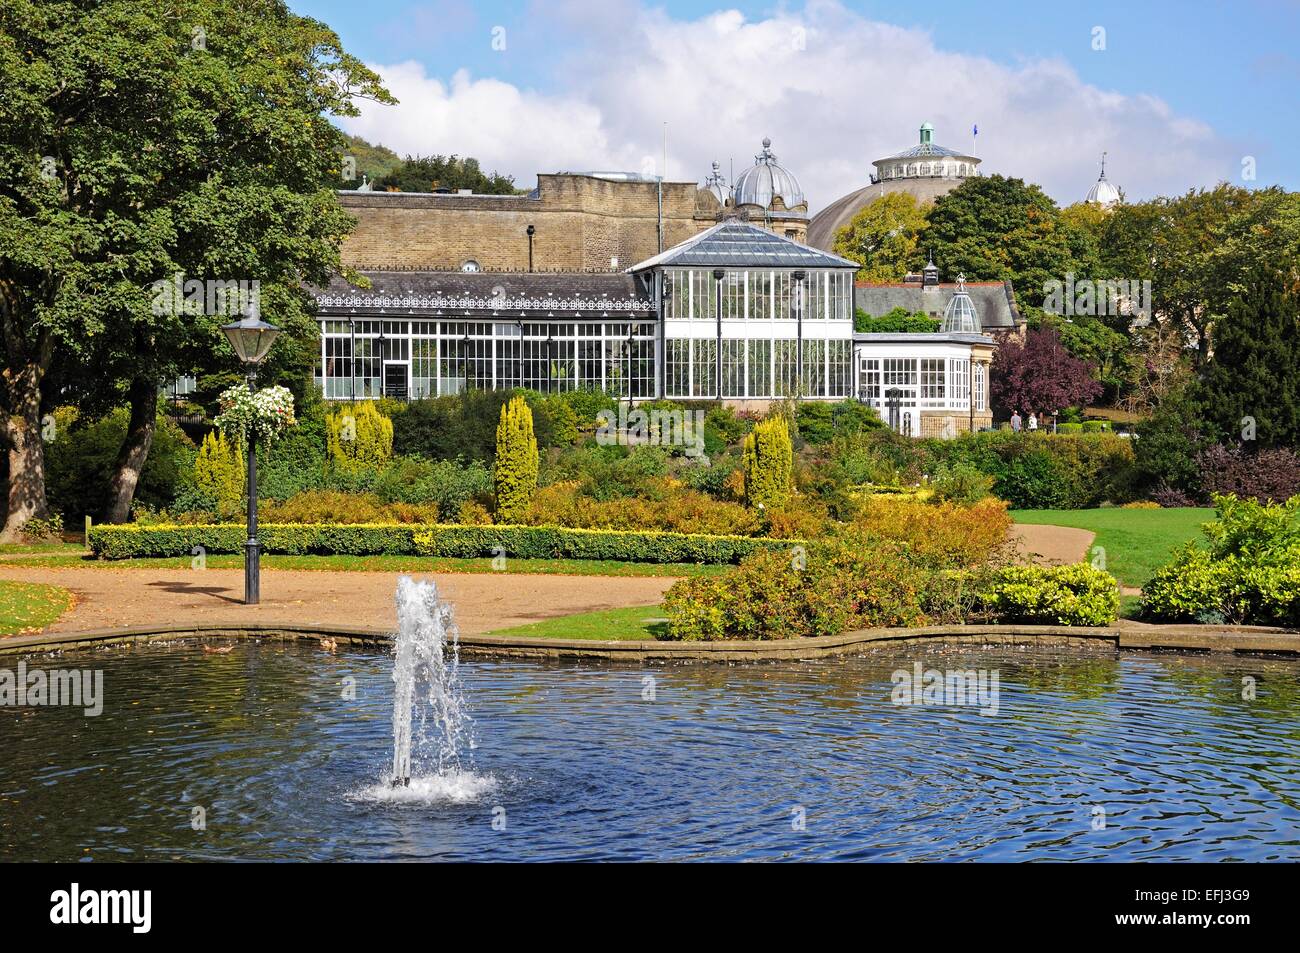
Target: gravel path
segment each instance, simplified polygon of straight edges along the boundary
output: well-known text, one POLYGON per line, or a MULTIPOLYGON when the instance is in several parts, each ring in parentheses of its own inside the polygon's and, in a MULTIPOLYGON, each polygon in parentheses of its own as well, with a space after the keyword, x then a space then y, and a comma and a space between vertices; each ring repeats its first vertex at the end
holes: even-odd
MULTIPOLYGON (((261 570, 261 605, 243 606, 243 574, 242 570, 74 568, 26 568, 9 563, 0 567, 0 578, 57 585, 73 591, 77 602, 49 631, 71 631, 150 623, 255 621, 395 626, 394 595, 398 573, 261 570)), ((453 603, 459 628, 466 634, 477 634, 557 616, 627 606, 656 604, 675 579, 666 577, 618 577, 498 574, 431 574, 443 595, 453 603)))
POLYGON ((1096 534, 1084 529, 1051 525, 1025 524, 1013 524, 1008 538, 1016 543, 1027 561, 1042 565, 1053 565, 1087 560, 1089 551, 1096 534))

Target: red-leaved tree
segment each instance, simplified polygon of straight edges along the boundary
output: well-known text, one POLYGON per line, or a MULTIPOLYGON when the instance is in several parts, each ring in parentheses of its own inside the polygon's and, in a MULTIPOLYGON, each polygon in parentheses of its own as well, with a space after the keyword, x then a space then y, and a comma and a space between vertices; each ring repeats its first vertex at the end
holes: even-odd
POLYGON ((1101 393, 1102 385, 1093 377, 1094 365, 1071 355, 1061 343, 1058 332, 1050 328, 1028 331, 1023 344, 1016 339, 1006 339, 995 352, 991 369, 991 391, 995 404, 1008 411, 1018 410, 1024 413, 1054 413, 1069 407, 1085 405, 1101 393))

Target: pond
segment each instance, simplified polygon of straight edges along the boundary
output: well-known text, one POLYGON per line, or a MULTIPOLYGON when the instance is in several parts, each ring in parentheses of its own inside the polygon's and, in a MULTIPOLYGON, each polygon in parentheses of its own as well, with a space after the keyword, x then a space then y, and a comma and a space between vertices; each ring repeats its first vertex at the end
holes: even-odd
POLYGON ((1300 662, 1260 658, 915 648, 834 660, 744 665, 623 666, 464 658, 458 674, 469 714, 458 768, 422 775, 418 743, 410 787, 393 789, 393 660, 384 651, 324 650, 314 643, 240 642, 225 654, 205 654, 197 644, 159 643, 22 658, 29 668, 102 670, 103 711, 93 718, 72 707, 0 707, 0 858, 7 860, 327 859, 424 860, 866 859, 871 860, 1300 860, 1300 662), (970 671, 986 676, 977 704, 894 704, 918 673, 970 671))

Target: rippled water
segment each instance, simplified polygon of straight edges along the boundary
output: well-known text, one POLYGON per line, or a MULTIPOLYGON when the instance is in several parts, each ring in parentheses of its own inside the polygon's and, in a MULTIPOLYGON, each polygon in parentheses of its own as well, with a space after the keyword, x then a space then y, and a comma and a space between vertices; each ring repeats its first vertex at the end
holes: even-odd
POLYGON ((196 645, 154 645, 27 659, 29 666, 103 668, 107 699, 99 718, 66 708, 0 708, 0 856, 4 859, 732 859, 1081 860, 1093 859, 1300 860, 1300 662, 1145 655, 1069 656, 1039 651, 923 651, 804 663, 627 667, 465 659, 460 670, 479 741, 461 775, 413 778, 411 788, 395 792, 383 785, 391 756, 391 659, 378 652, 325 653, 312 644, 239 644, 227 655, 204 655, 196 645), (933 669, 996 669, 1001 693, 996 717, 969 707, 902 707, 891 704, 891 673, 919 661, 933 669), (1245 677, 1255 679, 1256 700, 1242 700, 1245 677), (193 829, 201 807, 206 829, 193 829))

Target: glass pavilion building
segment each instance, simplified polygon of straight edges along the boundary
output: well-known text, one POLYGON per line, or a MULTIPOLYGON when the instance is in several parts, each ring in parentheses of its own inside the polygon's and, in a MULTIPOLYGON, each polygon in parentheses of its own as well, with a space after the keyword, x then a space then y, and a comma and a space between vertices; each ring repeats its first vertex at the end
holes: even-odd
POLYGON ((981 334, 978 316, 964 289, 952 299, 939 334, 853 334, 854 262, 810 247, 740 220, 727 220, 623 272, 492 273, 488 272, 364 271, 373 286, 362 291, 338 279, 316 295, 321 334, 316 379, 326 399, 414 398, 458 393, 468 388, 531 388, 545 393, 588 388, 636 402, 651 399, 716 399, 757 409, 779 398, 867 401, 902 434, 944 436, 989 425, 988 367, 995 342, 981 334))
POLYGON ((371 289, 355 289, 339 279, 315 294, 322 341, 315 379, 327 399, 407 398, 459 393, 466 388, 526 387, 545 392, 590 388, 635 401, 660 397, 764 401, 801 392, 806 398, 841 399, 853 395, 852 326, 853 262, 794 242, 747 222, 726 221, 622 273, 526 273, 367 271, 371 289))

